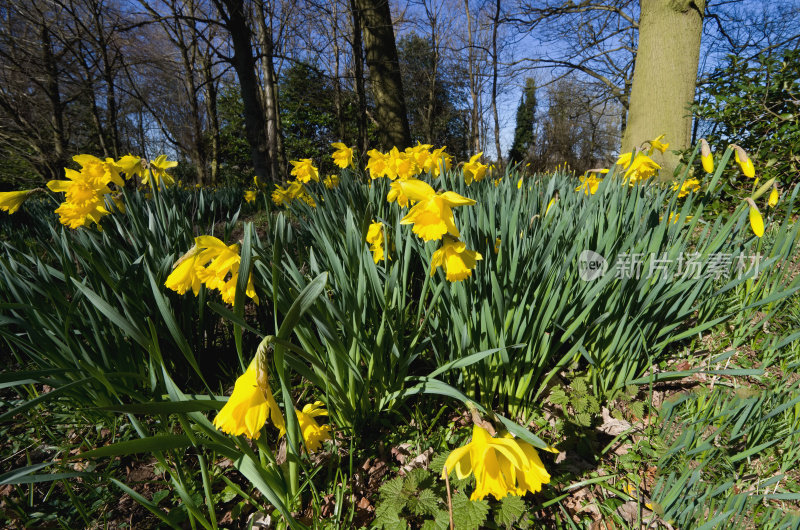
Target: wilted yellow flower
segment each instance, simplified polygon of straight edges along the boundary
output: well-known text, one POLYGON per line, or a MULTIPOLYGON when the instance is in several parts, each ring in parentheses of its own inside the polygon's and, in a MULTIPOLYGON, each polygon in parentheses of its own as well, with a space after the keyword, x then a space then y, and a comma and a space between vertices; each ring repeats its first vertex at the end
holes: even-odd
POLYGON ((144 167, 141 158, 129 154, 120 158, 116 163, 116 165, 119 169, 119 171, 125 174, 128 179, 134 176, 142 176, 144 173, 144 167))
POLYGON ((773 188, 769 196, 768 201, 768 206, 773 208, 778 205, 777 204, 779 199, 779 193, 776 186, 773 186, 773 188))
POLYGON ((575 188, 575 191, 584 191, 585 195, 593 195, 597 192, 599 185, 603 180, 602 178, 598 178, 594 173, 590 173, 587 175, 582 175, 579 179, 582 184, 575 188))
POLYGON ((290 173, 291 175, 296 177, 297 181, 305 183, 311 182, 309 180, 319 181, 319 176, 318 169, 313 164, 312 159, 308 158, 307 159, 295 160, 290 161, 293 167, 290 173))
POLYGON ((680 190, 678 194, 678 199, 686 196, 692 192, 696 192, 700 190, 700 184, 698 179, 687 179, 681 184, 676 181, 673 185, 673 190, 676 191, 680 190))
POLYGON ((314 418, 328 415, 327 411, 323 408, 324 404, 320 401, 317 401, 312 404, 306 404, 301 411, 296 410, 298 421, 305 445, 309 452, 313 452, 319 450, 321 446, 321 442, 331 439, 330 429, 330 425, 319 425, 314 418))
POLYGON ((216 416, 213 422, 214 426, 225 433, 237 436, 242 434, 252 439, 259 439, 261 430, 270 416, 274 425, 281 431, 280 436, 285 432, 285 425, 283 416, 277 403, 274 398, 265 373, 263 374, 259 383, 259 371, 257 365, 258 356, 250 364, 245 373, 236 380, 233 392, 225 405, 216 416))
POLYGON ((402 193, 411 200, 418 201, 401 221, 401 224, 413 224, 413 232, 422 239, 428 241, 440 239, 446 232, 457 238, 460 234, 454 223, 454 218, 451 207, 476 204, 474 200, 463 197, 453 192, 436 193, 431 186, 424 182, 416 179, 409 179, 400 183, 402 193))
POLYGON ((655 139, 650 141, 650 149, 648 153, 650 156, 656 149, 662 153, 664 153, 668 148, 670 144, 668 143, 662 143, 661 140, 665 137, 664 133, 655 139))
POLYGON ((332 155, 332 157, 334 164, 343 169, 354 165, 354 150, 345 144, 340 142, 335 142, 330 145, 337 150, 332 155))
POLYGON ((760 238, 764 235, 765 228, 763 218, 759 210, 754 202, 751 198, 745 199, 749 206, 749 219, 752 230, 755 235, 760 238))
POLYGON ((373 254, 373 259, 376 264, 385 259, 384 246, 384 233, 383 228, 384 226, 382 222, 373 222, 370 225, 366 237, 366 242, 370 245, 370 249, 373 254))
POLYGON ((480 157, 484 153, 480 152, 470 158, 470 161, 464 164, 463 168, 463 172, 466 184, 470 185, 473 181, 477 182, 481 181, 485 177, 488 165, 480 163, 480 157))
POLYGON ((621 155, 616 164, 626 168, 624 176, 625 180, 631 185, 651 177, 657 173, 661 166, 654 161, 648 156, 642 153, 638 153, 633 158, 633 153, 629 152, 621 155))
POLYGON ((472 271, 475 267, 478 260, 482 260, 482 255, 476 251, 466 250, 466 244, 452 237, 446 236, 443 240, 442 247, 433 253, 431 263, 431 277, 435 274, 437 268, 442 267, 445 272, 447 280, 451 282, 461 281, 471 276, 472 271))
POLYGON ((21 206, 28 197, 34 190, 22 190, 20 191, 0 192, 0 210, 8 212, 10 214, 14 214, 21 206))
POLYGON ((755 178, 755 172, 754 167, 752 161, 747 154, 744 149, 737 145, 734 145, 734 154, 736 162, 739 164, 742 171, 745 176, 749 178, 755 178))
POLYGON ((340 182, 340 176, 332 174, 325 178, 323 182, 326 188, 331 189, 337 188, 340 182))
POLYGON ((701 139, 701 160, 703 168, 705 172, 710 174, 714 172, 714 166, 713 157, 708 143, 705 139, 701 139))
POLYGON ((244 193, 244 200, 249 203, 251 203, 255 202, 257 194, 255 191, 251 190, 246 190, 244 193))
POLYGON ((472 439, 468 444, 452 451, 445 462, 443 476, 455 470, 458 479, 463 479, 474 473, 476 485, 471 497, 472 500, 480 500, 491 494, 498 500, 508 495, 523 496, 529 492, 534 493, 541 490, 542 485, 550 481, 550 477, 536 451, 530 444, 509 435, 498 438, 492 437, 490 432, 474 424, 472 439))

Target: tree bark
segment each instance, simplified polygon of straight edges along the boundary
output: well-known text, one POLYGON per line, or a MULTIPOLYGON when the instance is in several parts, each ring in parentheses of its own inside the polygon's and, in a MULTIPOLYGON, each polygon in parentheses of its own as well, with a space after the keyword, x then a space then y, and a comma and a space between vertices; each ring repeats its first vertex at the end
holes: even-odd
POLYGON ((384 150, 395 146, 402 149, 411 145, 411 138, 395 40, 388 0, 355 0, 354 4, 359 12, 364 45, 376 107, 376 116, 379 126, 380 141, 384 150))
POLYGON ((472 103, 470 122, 470 142, 474 155, 481 151, 480 132, 479 125, 480 111, 479 106, 480 104, 478 94, 475 51, 473 44, 472 19, 469 7, 469 0, 464 0, 468 40, 468 68, 469 86, 472 103))
POLYGON ((500 128, 497 104, 498 65, 499 61, 497 47, 497 35, 500 22, 501 4, 500 0, 496 0, 495 13, 492 22, 492 85, 491 104, 494 122, 494 136, 497 162, 501 169, 504 164, 501 150, 500 139, 500 128))
POLYGON ((51 123, 53 143, 52 159, 49 164, 53 178, 58 178, 66 162, 66 155, 64 123, 64 107, 61 97, 58 70, 52 47, 51 36, 46 25, 42 25, 40 33, 42 52, 46 78, 45 86, 46 95, 51 105, 51 123))
MULTIPOLYGON (((705 0, 640 0, 639 41, 631 90, 630 105, 621 149, 627 152, 662 134, 666 135, 665 140, 670 143, 670 149, 683 149, 688 147, 690 139, 691 114, 688 108, 694 98, 696 84, 705 0)), ((658 152, 654 155, 656 162, 662 165, 661 178, 670 180, 679 160, 670 151, 662 155, 658 152)))
POLYGON ((202 64, 204 80, 205 101, 207 118, 208 133, 211 142, 209 155, 210 177, 210 181, 211 185, 216 185, 218 177, 220 163, 219 159, 220 155, 220 131, 219 120, 217 110, 217 88, 216 81, 213 74, 211 52, 210 48, 206 48, 202 56, 202 64))
POLYGON ((357 96, 358 112, 358 128, 360 155, 364 155, 369 149, 369 142, 367 124, 367 112, 364 75, 363 66, 364 61, 361 34, 361 25, 359 12, 354 0, 350 0, 350 8, 352 17, 353 29, 352 43, 355 86, 357 96))
POLYGON ((280 124, 280 119, 277 82, 274 67, 274 43, 271 23, 267 23, 267 15, 272 16, 265 12, 263 2, 259 1, 256 5, 256 12, 258 20, 258 37, 261 50, 262 69, 264 78, 263 95, 264 110, 266 115, 266 129, 270 160, 270 169, 273 182, 278 182, 283 180, 287 164, 282 138, 282 132, 280 124))
POLYGON ((266 125, 259 96, 259 84, 255 70, 256 65, 251 42, 252 32, 247 20, 243 0, 215 0, 216 5, 225 21, 225 26, 231 37, 234 53, 232 62, 240 83, 240 92, 243 101, 246 136, 250 145, 251 157, 256 179, 259 185, 266 185, 270 180, 270 160, 266 132, 266 125))

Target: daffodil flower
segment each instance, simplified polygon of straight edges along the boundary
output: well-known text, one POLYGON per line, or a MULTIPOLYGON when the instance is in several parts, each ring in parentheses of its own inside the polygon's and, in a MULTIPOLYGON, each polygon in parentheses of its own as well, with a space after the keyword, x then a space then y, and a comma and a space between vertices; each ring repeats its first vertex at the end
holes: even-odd
POLYGON ((755 203, 751 198, 745 199, 749 206, 749 221, 754 234, 759 238, 763 237, 765 229, 763 218, 755 203))
POLYGON ((372 222, 369 227, 366 237, 366 242, 370 245, 370 249, 373 254, 373 259, 376 264, 385 259, 384 244, 384 225, 380 222, 372 222))
POLYGON ((773 208, 778 205, 777 204, 779 199, 779 193, 777 189, 777 186, 773 186, 773 188, 769 196, 768 201, 768 206, 773 208))
MULTIPOLYGON (((167 173, 167 170, 177 166, 179 164, 175 161, 168 161, 166 155, 161 154, 154 160, 150 161, 149 167, 153 178, 155 186, 159 186, 162 180, 165 186, 170 186, 174 184, 174 179, 171 175, 167 173)), ((142 184, 147 185, 150 181, 150 177, 146 173, 142 180, 142 184)))
MULTIPOLYGON (((462 281, 472 275, 472 270, 476 267, 477 261, 482 260, 482 255, 476 251, 466 249, 465 243, 451 237, 445 236, 442 243, 442 247, 434 252, 432 256, 430 273, 432 277, 440 266, 445 270, 446 279, 451 282, 462 281)), ((496 242, 495 252, 499 251, 499 238, 496 242)))
POLYGON ((400 182, 402 193, 411 200, 418 201, 401 221, 401 224, 413 224, 413 232, 419 237, 426 241, 439 240, 446 232, 457 238, 461 236, 454 222, 452 207, 476 204, 474 200, 466 198, 453 192, 436 193, 430 185, 418 179, 410 179, 400 182))
POLYGON ((273 396, 264 368, 260 369, 257 365, 259 357, 258 355, 250 364, 245 373, 236 380, 234 389, 226 404, 215 417, 213 423, 216 428, 224 432, 235 436, 244 435, 251 439, 259 439, 262 428, 271 417, 272 423, 279 429, 281 437, 285 432, 285 424, 283 416, 279 407, 273 396), (259 371, 263 372, 259 378, 259 371))
POLYGON ((319 181, 319 173, 317 168, 313 164, 312 159, 308 158, 307 159, 295 160, 289 161, 293 168, 290 172, 291 175, 295 177, 297 181, 304 183, 310 182, 310 180, 319 181))
POLYGON ((0 210, 8 212, 10 214, 16 213, 25 201, 34 190, 23 190, 19 191, 0 192, 0 210))
POLYGON ((649 152, 648 150, 648 155, 652 155, 656 149, 662 153, 664 153, 669 147, 670 143, 662 143, 661 140, 665 137, 664 133, 653 140, 649 141, 650 147, 649 152))
POLYGON ((335 142, 330 145, 337 150, 332 155, 332 157, 334 164, 343 169, 352 166, 354 162, 354 150, 345 144, 340 142, 335 142))
POLYGON ((455 471, 457 477, 462 480, 474 473, 476 485, 471 497, 472 500, 480 500, 491 494, 498 500, 508 495, 522 496, 529 492, 534 493, 540 491, 542 486, 551 480, 536 450, 530 444, 510 436, 495 438, 484 428, 474 425, 472 439, 468 444, 452 451, 446 460, 443 471, 443 476, 455 471))
POLYGON ((464 164, 463 171, 466 185, 470 185, 473 181, 477 182, 481 181, 485 177, 488 165, 480 163, 480 157, 484 153, 480 152, 470 158, 470 161, 464 164))
POLYGON ((246 190, 244 193, 244 199, 246 202, 251 203, 255 202, 256 198, 257 195, 255 191, 251 190, 246 190))
POLYGON ((295 410, 300 428, 306 448, 310 452, 314 452, 320 449, 322 441, 331 440, 330 425, 324 425, 320 426, 315 419, 316 417, 327 416, 328 412, 323 408, 324 404, 320 401, 317 401, 312 404, 306 404, 301 411, 295 410))
POLYGON ((678 192, 678 198, 682 198, 686 196, 692 192, 696 192, 700 190, 700 184, 698 179, 686 179, 682 184, 675 182, 673 185, 673 190, 678 192))

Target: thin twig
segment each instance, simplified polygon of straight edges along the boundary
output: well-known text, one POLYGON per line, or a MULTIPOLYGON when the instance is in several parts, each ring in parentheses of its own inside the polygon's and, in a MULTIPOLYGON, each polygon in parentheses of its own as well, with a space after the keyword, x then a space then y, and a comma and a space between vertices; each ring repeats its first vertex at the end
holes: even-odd
POLYGON ((443 472, 446 484, 447 496, 448 511, 449 517, 449 524, 450 530, 454 530, 454 525, 453 514, 451 493, 449 481, 449 472, 446 466, 443 468, 443 472))

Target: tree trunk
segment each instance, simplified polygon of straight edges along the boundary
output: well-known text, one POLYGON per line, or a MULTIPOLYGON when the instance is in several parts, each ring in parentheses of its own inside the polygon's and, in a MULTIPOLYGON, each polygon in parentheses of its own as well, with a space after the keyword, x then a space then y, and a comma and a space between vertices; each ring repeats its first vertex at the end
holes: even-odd
POLYGON ((266 132, 266 125, 259 96, 259 84, 255 70, 255 61, 251 41, 251 30, 247 20, 243 0, 214 0, 225 21, 225 26, 230 34, 233 46, 233 65, 240 83, 240 92, 243 101, 246 136, 250 145, 251 157, 257 182, 263 186, 270 181, 270 160, 266 132))
POLYGON ((498 71, 499 61, 497 47, 497 35, 500 22, 501 4, 500 0, 496 0, 496 7, 494 16, 492 20, 492 85, 491 104, 494 122, 494 135, 496 154, 496 159, 500 168, 503 168, 503 160, 500 142, 500 128, 498 111, 497 106, 497 95, 498 71))
MULTIPOLYGON (((631 90, 630 105, 622 145, 623 152, 630 151, 643 143, 665 133, 665 141, 670 142, 670 149, 683 149, 688 147, 690 139, 691 115, 689 107, 694 98, 695 92, 705 0, 640 0, 639 41, 631 90)), ((668 151, 664 156, 656 152, 656 161, 663 166, 661 177, 666 180, 671 178, 677 163, 677 157, 668 151)))
POLYGON ((273 182, 278 182, 284 180, 284 175, 287 164, 283 145, 278 100, 277 80, 275 75, 273 58, 274 48, 273 36, 271 22, 268 25, 263 3, 259 1, 256 5, 256 12, 258 20, 258 38, 261 49, 263 78, 264 76, 263 97, 264 109, 266 116, 266 129, 270 160, 270 168, 273 182))
POLYGON ((211 185, 216 185, 219 171, 220 143, 220 131, 219 120, 217 110, 217 88, 216 81, 213 76, 211 50, 207 47, 202 57, 202 62, 204 81, 206 112, 208 120, 208 132, 211 142, 209 157, 210 175, 210 181, 211 185))
POLYGON ((410 132, 400 72, 397 52, 388 0, 354 0, 359 13, 367 63, 376 106, 376 116, 379 126, 380 141, 384 150, 395 146, 402 149, 411 145, 410 132))
POLYGON ((470 144, 474 155, 481 151, 479 124, 479 105, 476 69, 475 51, 473 45, 472 19, 469 7, 469 0, 464 0, 468 40, 468 68, 469 86, 472 104, 470 119, 470 144))
POLYGON ((56 61, 53 53, 50 32, 44 24, 41 28, 41 41, 43 61, 45 67, 46 81, 45 85, 47 98, 50 102, 52 111, 51 120, 53 147, 52 157, 48 162, 53 178, 58 178, 66 164, 66 154, 63 113, 64 107, 60 93, 60 86, 56 61))
POLYGON ((352 40, 355 87, 357 96, 358 112, 358 128, 360 155, 363 156, 369 149, 369 142, 367 124, 367 112, 363 66, 363 54, 361 34, 361 25, 359 12, 354 0, 350 0, 350 8, 352 16, 353 30, 353 40, 352 40))

